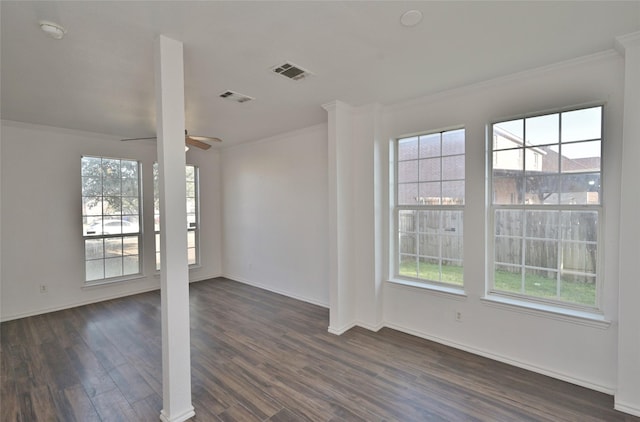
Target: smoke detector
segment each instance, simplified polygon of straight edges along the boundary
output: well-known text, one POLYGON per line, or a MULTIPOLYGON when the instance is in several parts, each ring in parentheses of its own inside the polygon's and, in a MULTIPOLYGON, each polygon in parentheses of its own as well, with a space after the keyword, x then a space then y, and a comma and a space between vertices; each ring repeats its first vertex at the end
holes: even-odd
POLYGON ((272 71, 285 77, 289 79, 296 80, 300 80, 312 75, 312 73, 305 69, 290 62, 286 62, 282 64, 272 67, 272 71))
POLYGON ((228 90, 218 95, 222 98, 240 103, 244 103, 252 100, 255 98, 242 94, 232 91, 228 90))
POLYGON ((58 24, 48 21, 40 21, 39 24, 40 27, 43 32, 50 37, 58 40, 62 39, 66 33, 65 28, 58 24))

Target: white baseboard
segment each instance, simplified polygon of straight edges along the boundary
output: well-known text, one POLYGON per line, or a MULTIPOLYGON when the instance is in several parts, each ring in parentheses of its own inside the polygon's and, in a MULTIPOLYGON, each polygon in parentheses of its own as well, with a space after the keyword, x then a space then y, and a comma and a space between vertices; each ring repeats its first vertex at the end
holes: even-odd
POLYGON ((182 422, 186 421, 196 415, 193 407, 190 408, 177 415, 171 416, 166 415, 165 411, 161 409, 160 417, 161 422, 182 422))
POLYGON ((446 339, 428 334, 420 331, 406 328, 395 324, 385 323, 384 326, 402 332, 432 341, 497 361, 534 372, 590 389, 610 395, 614 395, 616 389, 612 386, 607 386, 598 384, 563 373, 543 368, 533 364, 514 359, 478 348, 472 347, 446 339))
POLYGON ((3 316, 0 321, 1 322, 5 322, 17 319, 39 315, 47 313, 59 311, 100 302, 119 298, 138 294, 156 290, 160 290, 158 286, 153 286, 117 294, 104 296, 99 298, 70 303, 58 306, 29 311, 11 315, 3 316))
POLYGON ((339 328, 330 326, 328 328, 328 332, 335 335, 341 335, 344 333, 357 325, 354 321, 353 323, 348 324, 343 326, 339 328))
POLYGON ((271 286, 256 282, 242 277, 236 276, 232 274, 226 274, 221 276, 230 280, 235 281, 255 287, 292 298, 315 305, 325 308, 329 308, 328 303, 324 303, 314 299, 302 296, 283 290, 275 288, 271 286))
POLYGON ((639 405, 633 405, 622 402, 618 401, 620 400, 615 400, 614 409, 628 414, 640 417, 640 407, 637 406, 639 405))

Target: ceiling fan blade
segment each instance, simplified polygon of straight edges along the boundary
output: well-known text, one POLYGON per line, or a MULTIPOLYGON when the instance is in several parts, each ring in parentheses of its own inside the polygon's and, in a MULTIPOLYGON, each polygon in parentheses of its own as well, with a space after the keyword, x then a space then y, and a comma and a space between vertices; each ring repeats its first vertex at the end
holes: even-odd
POLYGON ((223 141, 219 138, 215 137, 201 136, 191 135, 187 135, 187 137, 189 137, 197 141, 208 142, 221 142, 223 141))
POLYGON ((143 137, 141 138, 133 138, 121 139, 122 142, 129 141, 146 140, 155 140, 158 138, 156 137, 143 137))
POLYGON ((192 146, 203 149, 204 150, 208 150, 212 146, 200 140, 190 136, 186 136, 185 139, 185 143, 190 146, 192 146))

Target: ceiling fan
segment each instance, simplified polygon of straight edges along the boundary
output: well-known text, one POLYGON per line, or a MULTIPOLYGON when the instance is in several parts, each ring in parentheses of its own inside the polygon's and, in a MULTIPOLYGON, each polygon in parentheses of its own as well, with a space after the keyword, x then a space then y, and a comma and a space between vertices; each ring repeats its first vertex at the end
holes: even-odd
MULTIPOLYGON (((207 150, 212 146, 206 142, 222 142, 221 138, 202 136, 197 136, 188 134, 187 130, 185 130, 185 144, 188 146, 193 146, 205 150, 207 150)), ((121 141, 152 140, 158 139, 156 137, 144 137, 142 138, 135 138, 121 139, 121 141)))

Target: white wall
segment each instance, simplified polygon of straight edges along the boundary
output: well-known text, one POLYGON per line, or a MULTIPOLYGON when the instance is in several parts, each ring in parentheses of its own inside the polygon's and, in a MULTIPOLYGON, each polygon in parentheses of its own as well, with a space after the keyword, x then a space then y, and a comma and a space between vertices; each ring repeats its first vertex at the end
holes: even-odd
POLYGON ((327 154, 327 128, 325 124, 222 150, 223 210, 223 261, 224 273, 229 278, 324 306, 328 304, 328 289, 327 154))
MULTIPOLYGON (((112 137, 96 134, 4 121, 1 128, 2 143, 1 186, 2 217, 1 319, 6 320, 159 288, 159 277, 155 271, 154 263, 152 166, 156 156, 155 142, 136 142, 122 143, 112 137), (84 254, 82 234, 81 204, 80 159, 82 155, 91 155, 138 159, 143 164, 144 254, 144 275, 136 280, 84 288, 84 254), (48 292, 44 294, 39 292, 39 284, 47 284, 48 292)), ((189 151, 187 161, 200 166, 201 176, 201 212, 202 220, 201 267, 190 271, 190 280, 199 280, 221 275, 220 195, 221 191, 218 151, 189 151)))
POLYGON ((466 297, 437 293, 425 289, 386 283, 384 294, 384 322, 389 326, 554 376, 602 391, 613 393, 616 387, 618 258, 618 223, 620 192, 620 173, 623 103, 623 59, 612 51, 602 54, 533 71, 388 107, 384 111, 384 134, 389 139, 407 134, 461 125, 466 127, 466 189, 464 266, 466 297), (481 299, 485 289, 485 156, 486 124, 500 118, 599 101, 605 102, 605 129, 603 173, 605 206, 603 223, 605 232, 601 250, 604 256, 604 317, 613 323, 609 326, 584 324, 580 320, 554 317, 550 314, 526 312, 520 309, 494 305, 481 299), (463 323, 454 322, 454 311, 462 311, 463 323))

